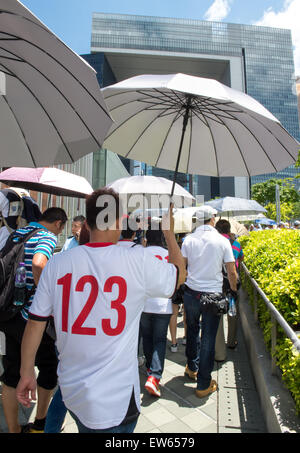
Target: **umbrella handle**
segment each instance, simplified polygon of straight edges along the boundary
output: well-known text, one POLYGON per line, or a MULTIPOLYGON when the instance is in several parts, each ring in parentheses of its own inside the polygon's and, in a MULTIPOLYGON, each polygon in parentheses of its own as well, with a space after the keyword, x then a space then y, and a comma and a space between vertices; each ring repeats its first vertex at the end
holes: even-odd
POLYGON ((183 143, 184 138, 187 124, 191 107, 191 102, 192 96, 188 95, 190 96, 187 96, 187 102, 185 106, 185 111, 183 119, 183 124, 181 137, 178 155, 174 175, 171 193, 171 197, 173 196, 174 192, 177 175, 180 161, 183 143))

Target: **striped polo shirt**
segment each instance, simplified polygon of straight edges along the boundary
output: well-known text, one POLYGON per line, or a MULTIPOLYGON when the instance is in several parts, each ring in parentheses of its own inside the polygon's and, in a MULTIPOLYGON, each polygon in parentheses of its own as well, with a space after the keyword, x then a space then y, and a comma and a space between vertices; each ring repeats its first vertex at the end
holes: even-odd
MULTIPOLYGON (((34 282, 32 270, 32 262, 33 256, 37 253, 41 253, 46 256, 49 261, 54 252, 57 242, 57 237, 42 225, 36 222, 32 222, 26 227, 22 228, 15 231, 14 237, 13 241, 17 242, 19 237, 26 235, 34 229, 41 228, 44 230, 39 231, 25 243, 24 252, 24 258, 26 273, 26 286, 29 291, 34 287, 34 282)), ((28 318, 28 311, 32 301, 34 293, 33 293, 28 302, 21 311, 22 316, 26 321, 28 318)))

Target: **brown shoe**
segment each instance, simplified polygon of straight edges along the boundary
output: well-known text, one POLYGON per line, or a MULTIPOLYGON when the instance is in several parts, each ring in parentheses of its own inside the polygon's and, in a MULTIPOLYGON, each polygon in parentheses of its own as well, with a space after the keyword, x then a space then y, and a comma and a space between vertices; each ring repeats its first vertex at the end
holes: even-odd
POLYGON ((188 367, 188 365, 186 365, 184 375, 188 376, 189 378, 193 380, 197 380, 197 371, 191 371, 188 367))
POLYGON ((216 382, 215 380, 211 380, 210 386, 207 389, 201 390, 196 389, 195 392, 197 397, 202 398, 209 395, 210 394, 216 391, 218 387, 216 382))

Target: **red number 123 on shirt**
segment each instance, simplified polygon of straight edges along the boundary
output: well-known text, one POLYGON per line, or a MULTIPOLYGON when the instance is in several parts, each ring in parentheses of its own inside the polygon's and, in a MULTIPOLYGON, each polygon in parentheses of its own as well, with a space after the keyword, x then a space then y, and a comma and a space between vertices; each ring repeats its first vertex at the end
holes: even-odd
MULTIPOLYGON (((120 334, 124 329, 126 321, 126 310, 123 304, 127 295, 127 286, 126 282, 122 277, 116 276, 112 276, 105 281, 104 288, 104 292, 112 292, 113 285, 118 285, 119 289, 119 294, 117 299, 111 301, 111 308, 117 311, 118 315, 118 319, 116 327, 111 327, 111 319, 102 319, 102 328, 104 333, 109 336, 115 336, 120 334)), ((86 284, 90 284, 90 294, 83 308, 73 324, 71 331, 72 334, 87 335, 96 335, 96 327, 82 327, 92 309, 97 299, 99 291, 99 287, 97 279, 91 275, 85 275, 79 279, 74 290, 82 293, 86 284)), ((70 295, 71 289, 72 274, 68 273, 63 277, 57 280, 57 284, 63 286, 62 297, 62 332, 68 332, 68 322, 70 295)))

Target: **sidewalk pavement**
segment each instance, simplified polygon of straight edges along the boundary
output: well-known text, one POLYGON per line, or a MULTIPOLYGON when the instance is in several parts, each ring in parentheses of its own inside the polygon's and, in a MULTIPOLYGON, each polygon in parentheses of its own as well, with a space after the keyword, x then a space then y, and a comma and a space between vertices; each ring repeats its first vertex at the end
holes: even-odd
MULTIPOLYGON (((147 378, 145 366, 140 368, 141 392, 141 413, 134 433, 263 433, 267 432, 260 405, 241 328, 238 329, 238 346, 233 350, 228 349, 226 361, 219 363, 215 362, 212 378, 218 382, 218 391, 204 398, 199 399, 195 394, 195 383, 184 375, 185 361, 185 346, 182 345, 183 330, 183 317, 178 317, 178 352, 174 353, 170 352, 170 336, 168 340, 164 372, 161 384, 161 398, 157 398, 148 394, 144 387, 147 378)), ((20 408, 20 422, 34 421, 35 407, 30 409, 20 408)), ((77 433, 77 426, 68 412, 64 433, 77 433)), ((7 432, 3 409, 0 402, 0 432, 7 432)), ((224 321, 225 334, 227 329, 226 315, 224 321)))

